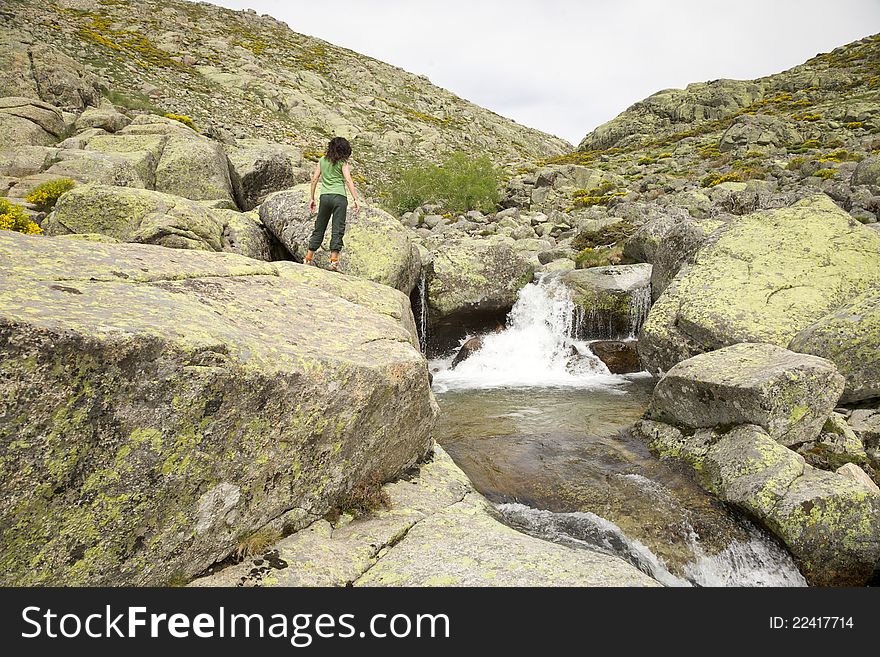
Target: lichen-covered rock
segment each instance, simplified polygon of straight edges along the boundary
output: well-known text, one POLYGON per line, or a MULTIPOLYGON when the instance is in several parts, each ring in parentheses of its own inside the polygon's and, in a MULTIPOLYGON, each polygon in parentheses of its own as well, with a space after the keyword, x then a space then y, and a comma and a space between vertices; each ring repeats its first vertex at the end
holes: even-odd
POLYGON ((752 424, 761 426, 775 439, 787 446, 800 444, 815 439, 836 405, 843 388, 843 380, 831 362, 814 356, 799 354, 768 344, 743 343, 693 357, 674 366, 658 383, 653 393, 648 413, 651 419, 690 429, 713 427, 721 425, 752 424))
POLYGON ((696 219, 689 216, 680 219, 664 233, 653 254, 651 276, 651 295, 653 302, 658 299, 684 265, 692 261, 697 253, 705 244, 713 232, 724 225, 723 221, 715 218, 707 219, 696 219))
POLYGON ((232 210, 219 209, 211 211, 213 216, 221 220, 223 224, 222 241, 222 250, 260 260, 267 261, 280 260, 286 253, 262 224, 256 212, 242 213, 232 210))
POLYGON ((47 146, 56 143, 64 133, 65 125, 61 111, 56 107, 42 101, 18 97, 0 98, 0 143, 3 149, 19 146, 47 146))
POLYGON ((803 142, 803 137, 794 127, 791 122, 781 118, 765 115, 756 116, 747 114, 743 114, 735 118, 720 140, 719 147, 720 151, 728 151, 736 149, 747 149, 752 152, 757 152, 764 148, 772 150, 791 144, 803 142))
POLYGON ((178 248, 218 251, 222 249, 223 221, 210 211, 199 204, 180 197, 147 190, 89 184, 76 187, 59 199, 54 212, 43 225, 47 235, 58 235, 68 233, 101 233, 124 242, 136 242, 178 248))
POLYGON ((845 586, 864 585, 872 578, 880 555, 880 496, 860 481, 849 476, 817 469, 805 463, 803 457, 780 444, 760 427, 748 424, 711 431, 702 429, 691 435, 663 423, 643 421, 637 425, 637 432, 647 439, 650 447, 659 456, 676 458, 690 464, 700 484, 724 501, 748 513, 780 538, 791 552, 810 584, 822 586, 845 586))
POLYGON ((155 585, 177 582, 228 556, 242 539, 294 507, 319 517, 362 480, 384 481, 399 475, 427 452, 435 410, 424 360, 405 325, 386 312, 353 302, 330 290, 352 283, 351 299, 365 291, 391 311, 408 301, 404 295, 385 287, 327 272, 307 272, 328 279, 317 286, 297 280, 298 265, 286 262, 287 276, 274 265, 231 254, 209 254, 129 244, 114 245, 25 236, 5 231, 0 236, 0 260, 6 267, 0 282, 0 396, 6 400, 0 432, 0 545, 0 578, 3 584, 155 585))
POLYGON ((725 501, 735 505, 764 520, 773 514, 776 506, 785 495, 793 482, 804 473, 806 465, 803 458, 791 450, 779 444, 760 427, 746 424, 738 427, 719 437, 707 450, 698 476, 702 485, 725 501))
POLYGON ((694 355, 740 342, 761 342, 787 346, 798 332, 880 281, 880 235, 866 229, 823 194, 803 200, 788 208, 762 211, 733 219, 714 236, 711 243, 697 252, 693 263, 683 268, 653 306, 640 336, 639 349, 643 364, 653 373, 669 370, 675 363, 694 355))
POLYGON ((838 474, 806 466, 803 476, 794 480, 765 523, 772 531, 784 541, 810 583, 819 586, 859 586, 871 581, 880 558, 880 495, 869 491, 860 483, 838 474))
POLYGON ((192 134, 171 135, 165 143, 161 157, 156 167, 155 182, 155 190, 194 200, 215 200, 220 199, 235 202, 226 154, 219 143, 201 137, 192 131, 188 131, 192 134))
POLYGON ((833 413, 824 424, 821 432, 815 439, 801 444, 796 448, 798 453, 802 455, 810 465, 821 469, 833 471, 848 463, 864 466, 868 466, 868 459, 864 446, 852 429, 841 415, 833 413))
POLYGON ((583 314, 583 327, 586 337, 616 340, 630 338, 637 335, 650 304, 650 286, 652 265, 642 263, 630 265, 616 265, 574 270, 561 274, 560 281, 571 291, 573 301, 583 314))
POLYGON ((865 185, 872 189, 874 193, 880 193, 880 156, 869 157, 859 162, 852 174, 851 181, 852 186, 865 185))
POLYGON ((832 360, 847 381, 842 400, 845 404, 880 396, 880 287, 876 287, 853 299, 841 308, 828 314, 801 330, 792 340, 788 347, 794 351, 813 354, 832 360))
POLYGON ((99 103, 103 83, 84 65, 52 46, 39 40, 35 42, 24 33, 8 26, 1 35, 2 43, 0 49, 0 68, 3 72, 0 82, 0 96, 21 96, 44 101, 67 111, 79 111, 99 103))
MULTIPOLYGON (((408 294, 416 286, 421 270, 421 262, 418 250, 412 241, 408 230, 392 216, 377 208, 362 205, 359 213, 355 213, 349 204, 343 248, 340 257, 340 271, 398 289, 408 294)), ((299 185, 294 189, 270 195, 260 207, 259 216, 263 224, 284 246, 295 260, 302 261, 308 248, 308 240, 313 230, 315 217, 309 214, 309 185, 299 185)), ((315 260, 317 264, 326 264, 332 228, 329 222, 322 248, 315 260)))
POLYGON ((535 265, 514 249, 515 240, 501 236, 493 236, 484 239, 461 237, 443 243, 432 250, 432 270, 428 284, 428 300, 433 319, 439 319, 457 315, 488 313, 507 310, 515 303, 519 290, 532 280, 535 265))
POLYGON ((87 108, 76 120, 75 125, 77 132, 92 128, 99 128, 111 133, 114 133, 124 128, 131 123, 131 119, 121 113, 110 103, 105 101, 99 107, 91 108, 87 108))
POLYGON ((231 176, 237 204, 244 211, 248 211, 260 205, 269 194, 287 189, 308 181, 310 172, 301 168, 302 160, 301 153, 293 147, 261 141, 241 141, 236 147, 227 147, 227 154, 231 167, 231 176))

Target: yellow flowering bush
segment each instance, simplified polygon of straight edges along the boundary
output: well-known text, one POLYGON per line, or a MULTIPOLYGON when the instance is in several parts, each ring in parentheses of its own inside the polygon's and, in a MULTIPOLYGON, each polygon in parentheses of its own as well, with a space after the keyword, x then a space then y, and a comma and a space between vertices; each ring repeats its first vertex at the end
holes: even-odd
POLYGON ((75 181, 68 178, 61 178, 45 182, 33 188, 25 197, 27 202, 35 205, 40 211, 47 212, 53 209, 59 197, 63 194, 71 189, 76 185, 75 181))
POLYGON ((5 198, 0 198, 0 229, 11 230, 26 234, 38 235, 43 233, 42 229, 27 216, 21 206, 10 202, 5 198))

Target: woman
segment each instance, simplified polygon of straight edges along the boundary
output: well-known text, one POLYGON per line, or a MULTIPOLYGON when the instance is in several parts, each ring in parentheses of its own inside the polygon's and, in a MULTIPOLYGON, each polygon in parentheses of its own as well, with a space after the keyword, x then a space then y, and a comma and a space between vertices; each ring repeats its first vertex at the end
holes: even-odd
POLYGON ((330 246, 330 270, 338 270, 339 253, 343 246, 348 200, 346 196, 346 187, 354 200, 354 213, 359 211, 358 196, 351 177, 348 160, 352 152, 350 144, 345 138, 335 137, 329 142, 326 154, 316 163, 311 182, 310 213, 314 213, 316 209, 315 193, 318 182, 322 183, 322 190, 318 212, 305 259, 305 265, 312 265, 315 252, 322 244, 329 219, 332 214, 332 228, 330 246))

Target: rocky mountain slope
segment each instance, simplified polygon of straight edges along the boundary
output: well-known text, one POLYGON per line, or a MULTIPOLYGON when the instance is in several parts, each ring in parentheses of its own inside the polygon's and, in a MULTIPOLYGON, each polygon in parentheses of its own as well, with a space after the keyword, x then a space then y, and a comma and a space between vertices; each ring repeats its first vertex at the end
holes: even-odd
POLYGON ((0 85, 0 96, 34 97, 69 110, 82 109, 103 94, 122 107, 189 116, 202 133, 227 142, 244 138, 259 138, 296 147, 307 154, 321 154, 329 137, 340 134, 353 140, 356 168, 371 185, 388 174, 390 166, 406 159, 433 159, 451 149, 492 154, 499 162, 511 164, 528 159, 562 153, 570 147, 565 141, 519 125, 435 86, 423 77, 295 31, 271 17, 179 0, 62 0, 48 3, 25 0, 9 0, 0 16, 0 64, 6 74, 0 85))

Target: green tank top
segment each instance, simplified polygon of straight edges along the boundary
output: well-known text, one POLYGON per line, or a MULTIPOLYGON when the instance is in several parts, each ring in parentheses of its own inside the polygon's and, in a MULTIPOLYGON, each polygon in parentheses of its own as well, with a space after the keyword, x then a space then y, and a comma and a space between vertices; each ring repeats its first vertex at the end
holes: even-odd
POLYGON ((345 161, 340 161, 334 164, 327 158, 322 156, 319 161, 321 176, 321 194, 337 194, 345 196, 346 192, 345 183, 342 168, 345 161))

